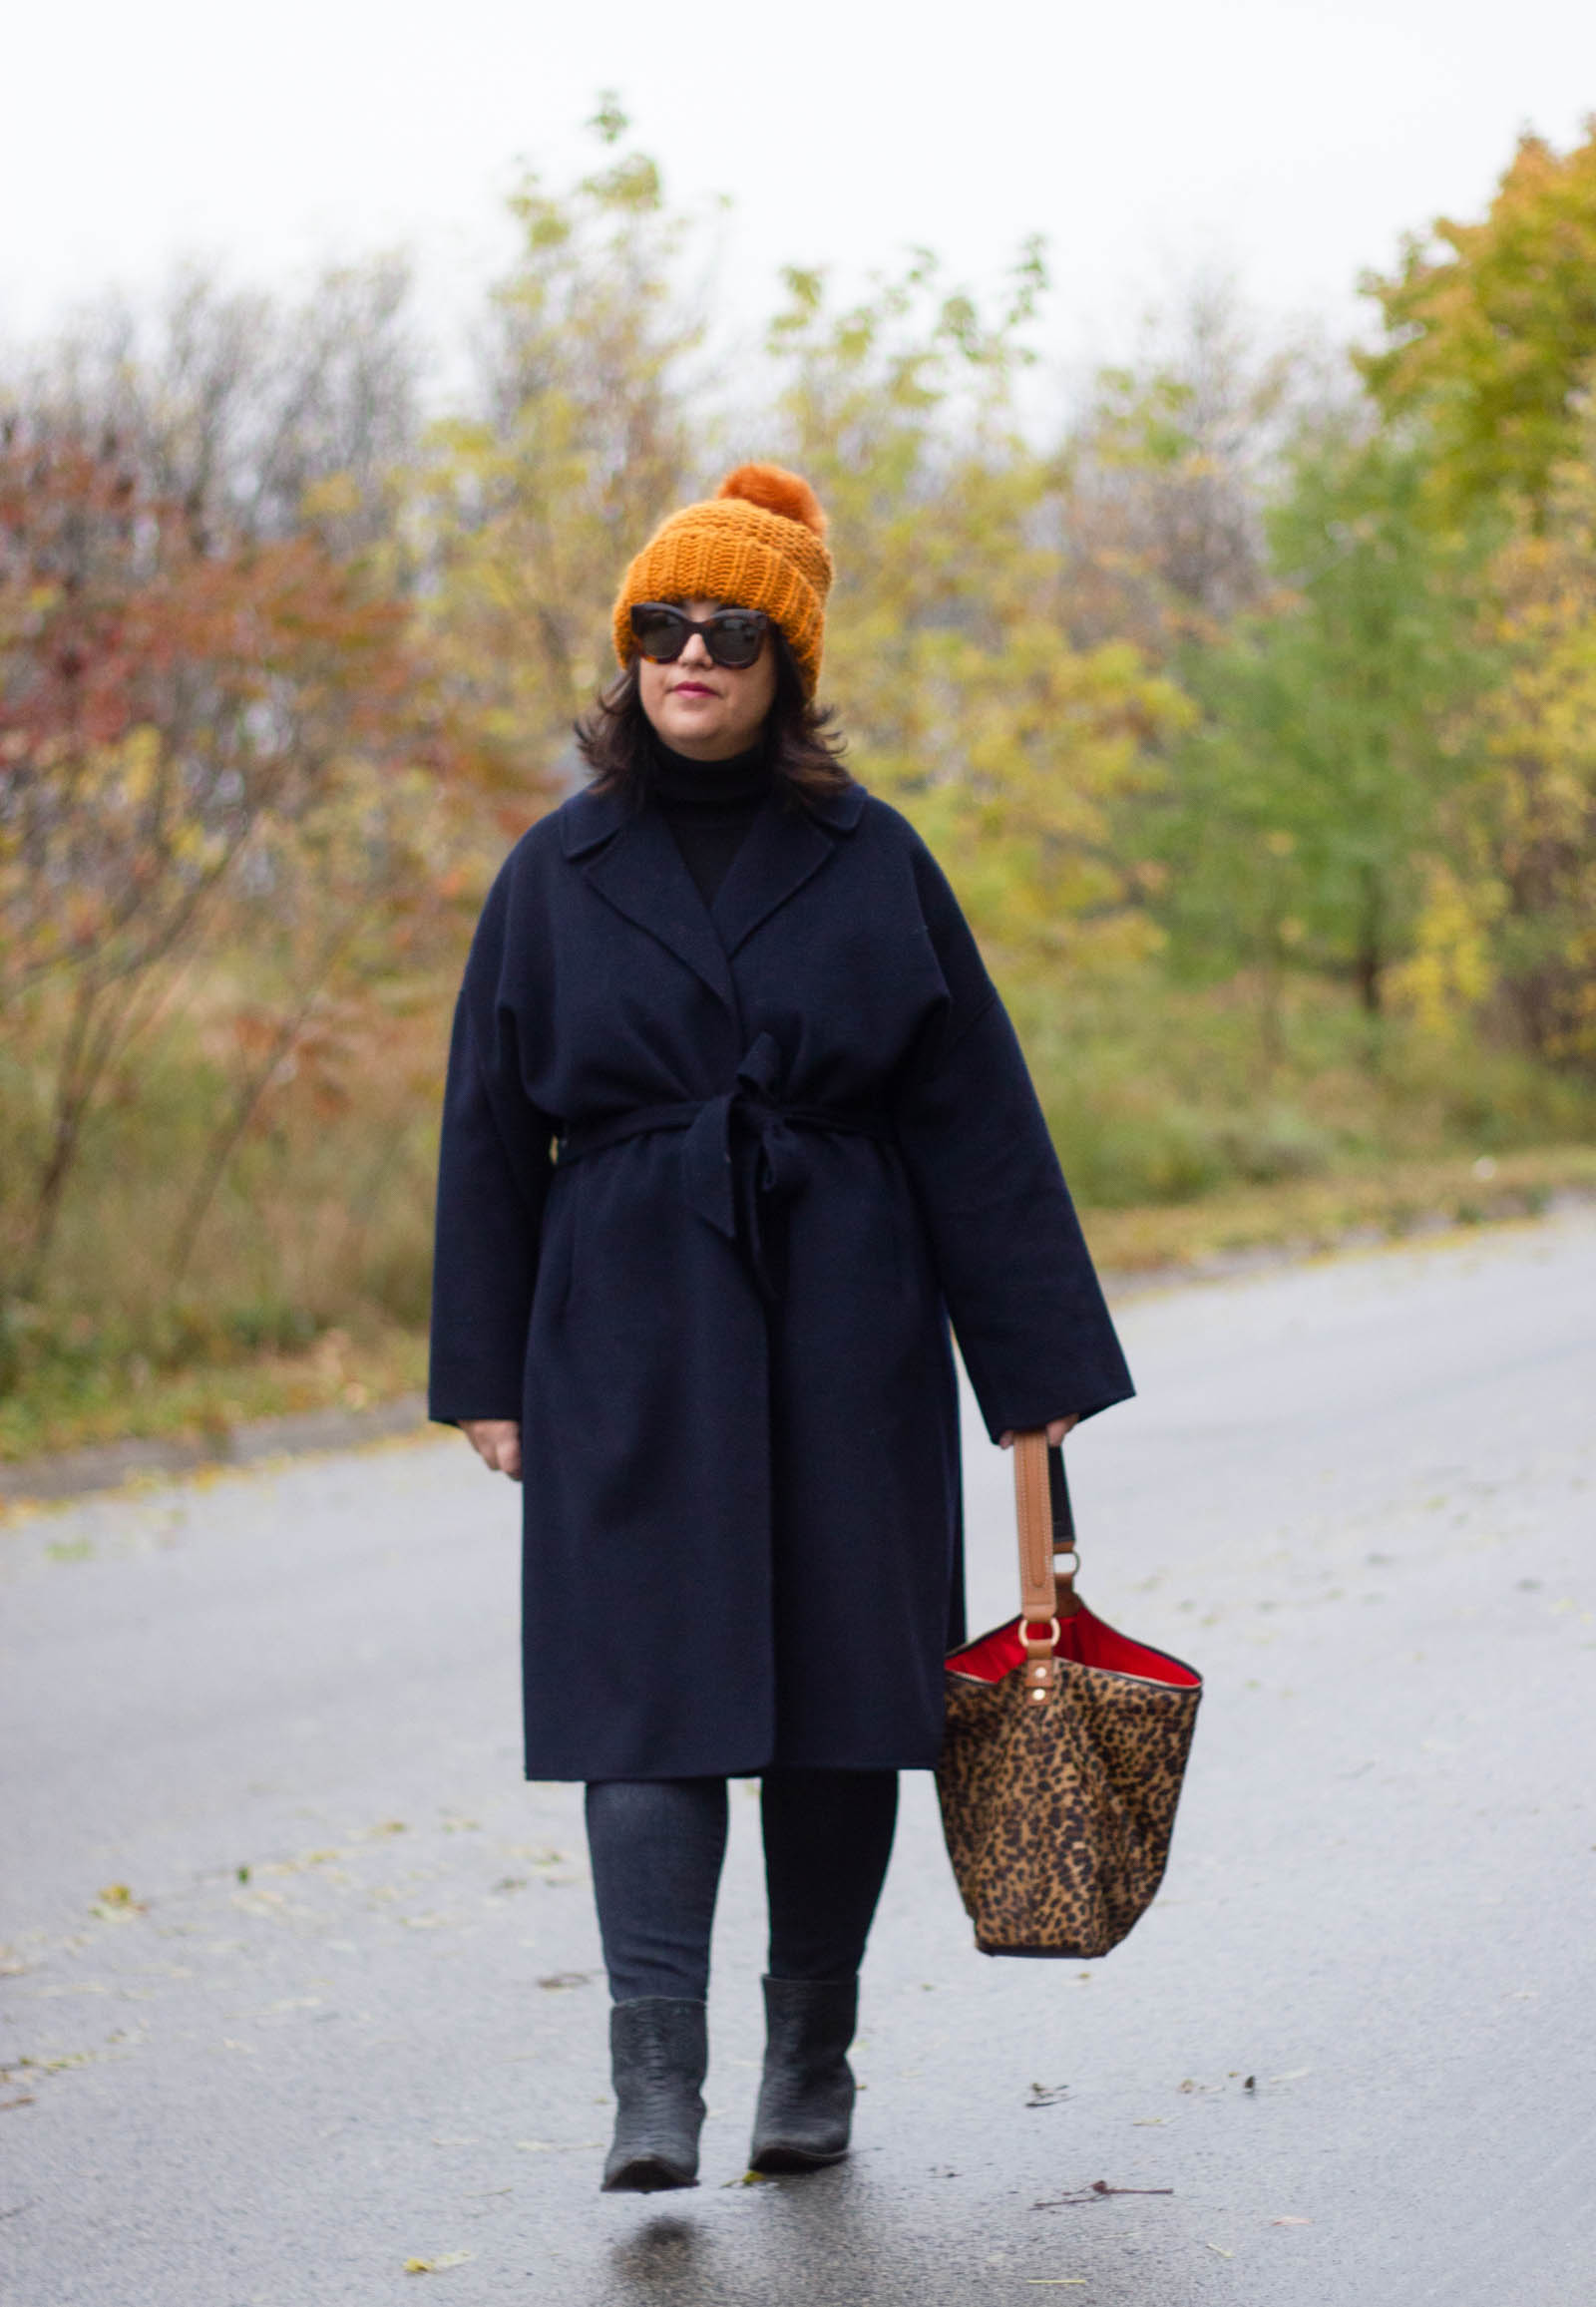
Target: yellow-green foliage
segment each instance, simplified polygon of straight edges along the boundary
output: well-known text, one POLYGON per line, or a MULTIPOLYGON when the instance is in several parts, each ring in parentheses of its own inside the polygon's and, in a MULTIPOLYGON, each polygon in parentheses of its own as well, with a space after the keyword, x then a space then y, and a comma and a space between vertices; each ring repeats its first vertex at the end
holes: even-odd
POLYGON ((1513 498, 1536 520, 1555 486, 1556 473, 1577 448, 1581 402, 1596 363, 1596 133, 1565 155, 1526 133, 1484 216, 1472 224, 1437 218, 1428 240, 1410 238, 1399 270, 1390 278, 1370 275, 1365 285, 1380 302, 1390 342, 1359 363, 1378 400, 1392 415, 1419 415, 1433 436, 1436 495, 1451 514, 1481 499, 1513 498))
POLYGON ((1476 707, 1486 758, 1435 827, 1428 903, 1405 981, 1427 1015, 1493 1000, 1531 1049, 1554 1063, 1589 1069, 1596 1060, 1596 430, 1589 400, 1596 377, 1596 131, 1565 156, 1527 136, 1478 223, 1437 222, 1431 246, 1414 241, 1396 278, 1374 282, 1392 341, 1362 364, 1382 412, 1415 431, 1427 469, 1430 526, 1451 529, 1482 516, 1495 524, 1498 542, 1486 573, 1479 629, 1498 660, 1476 707))

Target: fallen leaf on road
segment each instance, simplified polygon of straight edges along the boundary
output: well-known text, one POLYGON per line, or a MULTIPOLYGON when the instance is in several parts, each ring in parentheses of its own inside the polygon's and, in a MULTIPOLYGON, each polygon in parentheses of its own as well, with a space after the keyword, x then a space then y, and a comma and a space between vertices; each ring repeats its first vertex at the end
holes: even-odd
POLYGON ((36 2104, 34 2097, 30 2095, 25 2095, 0 2103, 0 2111, 6 2111, 36 2104))
POLYGON ((91 1909, 101 1920, 147 1912, 146 1905, 136 1899, 130 1886, 119 1882, 103 1887, 91 1909))
POLYGON ((1204 2238, 1205 2246, 1218 2255, 1231 2260, 1234 2256, 1234 2251, 1204 2238))
POLYGON ((591 1982, 592 1973, 563 1972, 540 1977, 537 1983, 541 1989, 555 1991, 579 1988, 591 1982))
POLYGON ((1046 2087, 1034 2082, 1029 2086, 1031 2095, 1023 2104, 1028 2108, 1034 2109, 1046 2107, 1058 2103, 1066 2096, 1067 2086, 1046 2087))
POLYGON ((404 2272, 411 2274, 417 2274, 441 2271, 470 2261, 474 2255, 471 2251, 456 2251, 433 2258, 411 2257, 404 2262, 404 2272))

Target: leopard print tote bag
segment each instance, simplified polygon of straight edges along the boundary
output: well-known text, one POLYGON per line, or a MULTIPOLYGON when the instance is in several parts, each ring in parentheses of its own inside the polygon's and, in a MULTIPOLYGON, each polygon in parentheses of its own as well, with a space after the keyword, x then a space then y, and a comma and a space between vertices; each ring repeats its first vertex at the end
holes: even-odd
POLYGON ((979 1950, 990 1955, 1089 1958, 1105 1954, 1124 1937, 1151 1901, 1162 1879, 1202 1690, 1201 1676, 1184 1663, 1124 1636, 1095 1617, 1074 1591, 1078 1564, 1060 1451, 1040 1431, 1017 1435, 1013 1448, 1020 1561, 1021 1616, 950 1654, 945 1663, 948 1720, 937 1781, 947 1846, 979 1950))

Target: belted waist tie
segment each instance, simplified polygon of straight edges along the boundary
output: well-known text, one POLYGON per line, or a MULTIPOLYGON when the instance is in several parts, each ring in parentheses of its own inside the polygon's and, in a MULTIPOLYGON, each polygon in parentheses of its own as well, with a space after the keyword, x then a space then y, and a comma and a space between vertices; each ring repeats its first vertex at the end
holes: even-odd
POLYGON ((756 1283, 767 1303, 779 1296, 768 1219, 797 1196, 810 1176, 810 1161, 801 1133, 814 1131, 888 1139, 892 1130, 886 1110, 878 1106, 810 1106, 782 1100, 773 1089, 782 1069, 781 1051, 771 1035, 761 1033, 740 1063, 733 1088, 707 1100, 684 1100, 633 1109, 587 1123, 572 1123, 557 1139, 557 1161, 563 1166, 632 1138, 661 1131, 683 1131, 682 1170, 686 1198, 692 1208, 730 1242, 738 1240, 740 1209, 746 1249, 756 1283))

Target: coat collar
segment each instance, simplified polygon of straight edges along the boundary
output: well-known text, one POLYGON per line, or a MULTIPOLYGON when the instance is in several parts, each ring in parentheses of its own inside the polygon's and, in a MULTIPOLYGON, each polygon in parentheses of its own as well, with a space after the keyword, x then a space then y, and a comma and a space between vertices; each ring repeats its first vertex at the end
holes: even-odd
MULTIPOLYGON (((622 797, 612 792, 602 794, 584 789, 567 800, 558 812, 564 853, 572 859, 585 855, 619 831, 633 814, 622 797)), ((838 793, 805 799, 800 813, 819 820, 838 832, 851 832, 857 824, 868 797, 864 786, 852 781, 838 793)))
POLYGON ((735 1014, 736 1004, 728 958, 832 856, 837 838, 856 827, 866 799, 864 788, 850 783, 842 792, 794 807, 781 795, 772 796, 750 829, 710 910, 706 910, 666 823, 654 808, 629 809, 619 795, 579 793, 560 810, 563 848, 573 861, 586 860, 585 877, 618 911, 653 936, 689 967, 735 1014))

